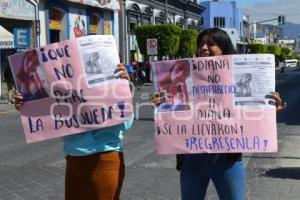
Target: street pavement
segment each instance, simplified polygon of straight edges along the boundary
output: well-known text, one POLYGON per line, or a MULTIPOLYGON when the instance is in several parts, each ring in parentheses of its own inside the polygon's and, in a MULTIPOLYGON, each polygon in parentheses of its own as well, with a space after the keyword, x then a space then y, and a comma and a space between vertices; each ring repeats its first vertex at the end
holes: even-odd
MULTIPOLYGON (((64 200, 64 178, 65 162, 62 147, 62 139, 57 139, 26 145, 18 114, 11 105, 0 103, 0 200, 64 200)), ((278 114, 278 136, 279 152, 270 154, 244 154, 244 161, 247 179, 246 200, 300 200, 300 119, 299 115, 300 111, 300 72, 293 71, 283 74, 277 73, 277 89, 288 104, 288 108, 278 114)), ((175 156, 156 156, 154 145, 154 132, 153 109, 148 102, 149 96, 152 92, 151 84, 147 84, 134 94, 135 120, 133 127, 125 134, 125 147, 126 175, 121 196, 121 200, 175 200, 180 199, 179 174, 175 168, 175 156)), ((208 200, 217 200, 216 191, 211 183, 206 198, 208 200)))

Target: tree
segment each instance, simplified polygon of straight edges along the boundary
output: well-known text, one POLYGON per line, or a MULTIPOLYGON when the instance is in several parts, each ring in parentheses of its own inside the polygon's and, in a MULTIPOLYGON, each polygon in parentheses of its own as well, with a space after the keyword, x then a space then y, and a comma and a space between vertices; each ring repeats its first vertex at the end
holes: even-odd
POLYGON ((268 53, 274 54, 276 58, 279 58, 281 54, 282 50, 282 48, 276 45, 271 45, 267 46, 268 49, 268 53))
POLYGON ((191 57, 194 55, 195 55, 197 48, 197 38, 199 34, 198 30, 194 29, 186 29, 181 32, 180 39, 179 50, 178 48, 177 56, 180 57, 184 58, 191 57))
POLYGON ((137 39, 138 44, 141 54, 146 55, 147 55, 147 39, 152 38, 156 38, 158 41, 158 54, 159 58, 162 58, 162 56, 168 56, 172 57, 175 56, 179 48, 180 36, 182 29, 182 28, 176 25, 170 24, 165 24, 161 25, 143 25, 135 27, 135 32, 137 39))
POLYGON ((143 25, 139 26, 136 26, 134 30, 138 44, 140 52, 143 55, 147 55, 147 39, 151 38, 155 38, 155 27, 151 25, 143 25))
POLYGON ((248 47, 250 49, 251 53, 266 53, 268 52, 268 48, 267 45, 261 44, 249 44, 248 47))
POLYGON ((289 48, 283 47, 281 49, 281 55, 279 57, 280 60, 286 60, 288 57, 289 56, 291 55, 291 50, 289 48))

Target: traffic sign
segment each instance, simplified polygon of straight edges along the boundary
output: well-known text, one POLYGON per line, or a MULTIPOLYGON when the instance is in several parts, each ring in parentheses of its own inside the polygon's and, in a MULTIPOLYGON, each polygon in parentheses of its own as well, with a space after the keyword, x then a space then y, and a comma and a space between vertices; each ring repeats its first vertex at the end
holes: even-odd
POLYGON ((157 44, 157 39, 153 39, 154 38, 150 39, 147 39, 147 55, 157 55, 158 49, 157 51, 158 42, 157 44))

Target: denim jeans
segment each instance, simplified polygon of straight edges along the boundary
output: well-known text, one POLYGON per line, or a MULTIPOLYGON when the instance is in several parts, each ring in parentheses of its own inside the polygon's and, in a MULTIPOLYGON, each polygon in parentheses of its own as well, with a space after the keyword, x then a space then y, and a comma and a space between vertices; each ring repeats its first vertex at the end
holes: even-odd
POLYGON ((208 185, 210 179, 212 180, 216 189, 220 200, 244 200, 245 178, 245 173, 243 163, 241 160, 236 160, 238 161, 228 159, 228 154, 189 154, 184 156, 184 159, 180 174, 181 194, 182 200, 203 200, 205 196, 208 185))

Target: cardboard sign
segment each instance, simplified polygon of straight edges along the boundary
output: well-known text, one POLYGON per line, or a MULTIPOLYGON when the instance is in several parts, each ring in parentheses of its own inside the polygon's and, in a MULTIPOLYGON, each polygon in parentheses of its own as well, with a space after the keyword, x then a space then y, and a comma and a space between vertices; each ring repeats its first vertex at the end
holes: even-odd
POLYGON ((274 55, 262 54, 264 55, 233 55, 214 57, 207 57, 179 60, 164 61, 153 63, 155 78, 155 86, 156 90, 162 91, 165 97, 165 101, 157 107, 155 115, 155 131, 156 146, 158 154, 203 153, 222 153, 245 152, 277 152, 276 109, 274 105, 274 101, 265 96, 275 90, 275 66, 274 55))
POLYGON ((117 48, 113 36, 89 36, 65 41, 41 47, 17 54, 9 57, 10 64, 18 91, 22 94, 24 103, 20 111, 26 139, 28 143, 64 136, 115 125, 131 118, 132 114, 131 94, 128 81, 123 79, 117 79, 115 73, 119 59, 117 48))

